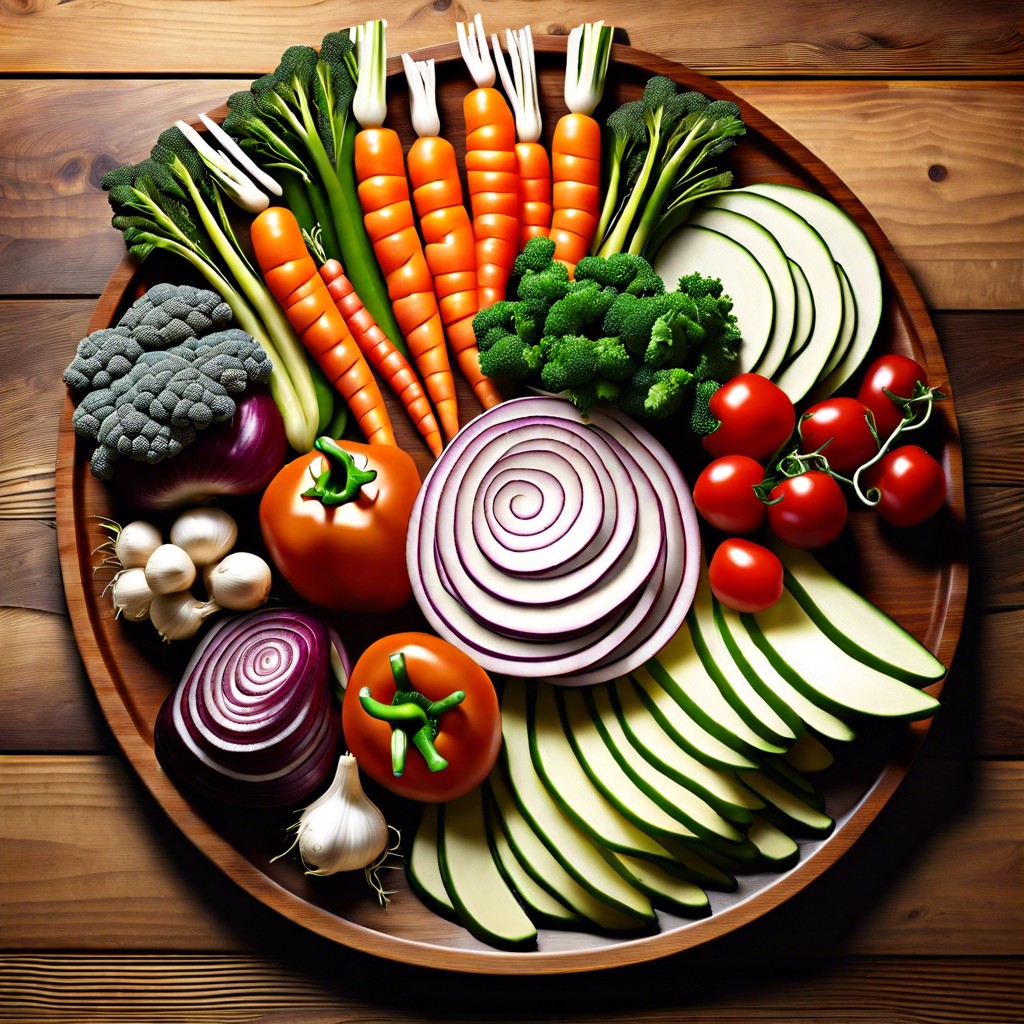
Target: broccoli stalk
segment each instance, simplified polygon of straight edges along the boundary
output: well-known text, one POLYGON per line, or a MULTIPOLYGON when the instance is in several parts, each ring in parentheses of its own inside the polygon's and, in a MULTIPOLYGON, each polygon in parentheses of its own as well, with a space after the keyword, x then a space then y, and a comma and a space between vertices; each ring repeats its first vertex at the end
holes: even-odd
POLYGON ((746 132, 737 105, 728 101, 713 101, 699 92, 678 92, 675 82, 663 76, 655 76, 647 82, 642 99, 624 104, 606 119, 611 136, 607 163, 608 189, 591 251, 604 257, 621 251, 644 255, 652 251, 652 235, 667 216, 676 224, 683 220, 693 201, 700 196, 730 186, 731 173, 719 171, 711 161, 734 145, 736 137, 746 132), (624 181, 621 168, 627 169, 624 181))
POLYGON ((106 174, 102 183, 114 212, 113 225, 123 232, 128 250, 142 262, 157 248, 185 258, 230 306, 241 329, 256 339, 275 365, 270 382, 272 394, 282 414, 290 444, 299 451, 309 450, 315 437, 318 416, 316 396, 304 350, 276 301, 252 270, 233 236, 222 227, 223 206, 215 213, 220 201, 203 163, 178 128, 170 128, 161 135, 149 158, 135 165, 124 165, 106 174))

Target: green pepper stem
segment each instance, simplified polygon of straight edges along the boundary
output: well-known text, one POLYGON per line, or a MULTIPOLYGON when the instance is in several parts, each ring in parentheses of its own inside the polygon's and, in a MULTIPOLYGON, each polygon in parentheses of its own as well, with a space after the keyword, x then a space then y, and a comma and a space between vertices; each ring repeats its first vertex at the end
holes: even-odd
MULTIPOLYGON (((327 468, 314 477, 314 484, 302 493, 302 497, 316 499, 326 506, 337 506, 359 499, 362 487, 376 479, 376 470, 363 470, 356 466, 353 455, 330 437, 319 437, 313 447, 323 455, 327 462, 327 468)), ((313 465, 309 470, 313 476, 313 465)))

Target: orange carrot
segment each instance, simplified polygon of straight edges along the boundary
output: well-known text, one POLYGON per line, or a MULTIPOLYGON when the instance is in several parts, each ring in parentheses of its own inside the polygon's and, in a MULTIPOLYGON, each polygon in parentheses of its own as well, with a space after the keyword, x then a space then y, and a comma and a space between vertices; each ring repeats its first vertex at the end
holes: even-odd
POLYGON ((468 68, 477 86, 464 99, 466 138, 465 166, 476 242, 477 274, 480 308, 486 308, 505 296, 506 288, 519 247, 519 176, 515 150, 516 137, 513 113, 503 96, 494 88, 495 74, 480 16, 476 16, 468 32, 462 22, 457 23, 460 46, 468 68))
POLYGON ((355 291, 340 262, 332 259, 323 264, 319 272, 337 308, 344 318, 361 352, 371 366, 378 371, 409 413, 411 419, 435 456, 441 454, 442 442, 439 427, 422 386, 405 356, 396 348, 378 324, 355 291))
POLYGON ((540 143, 543 125, 538 95, 536 69, 531 28, 527 26, 515 32, 506 29, 507 48, 512 70, 510 75, 496 35, 491 35, 496 65, 513 110, 518 140, 515 147, 517 169, 520 181, 520 217, 519 249, 523 248, 530 238, 549 235, 552 213, 551 164, 547 149, 540 143))
POLYGON ((282 307, 300 339, 344 398, 369 443, 395 444, 394 433, 381 392, 346 323, 330 295, 309 253, 294 215, 284 207, 271 207, 260 213, 251 226, 251 239, 255 255, 269 289, 282 307))
POLYGON ((591 115, 601 98, 608 64, 613 29, 602 22, 581 25, 570 32, 566 58, 565 99, 569 112, 558 121, 552 142, 553 211, 550 237, 556 242, 555 258, 566 263, 571 269, 589 250, 599 221, 601 202, 601 127, 591 115))
POLYGON ((382 127, 386 112, 384 98, 385 69, 384 30, 383 22, 368 22, 358 29, 357 46, 360 74, 353 109, 362 129, 355 137, 355 171, 364 222, 388 288, 393 310, 425 387, 435 407, 444 437, 451 438, 459 429, 457 402, 442 322, 432 278, 414 220, 401 142, 395 130, 382 127))
POLYGON ((403 60, 410 89, 413 126, 418 134, 407 155, 408 174, 424 246, 424 254, 433 277, 434 287, 450 348, 462 373, 485 410, 501 402, 501 395, 492 379, 481 373, 473 319, 479 307, 473 227, 463 202, 463 191, 454 149, 451 143, 439 136, 440 124, 437 112, 432 61, 416 62, 404 53, 403 60))

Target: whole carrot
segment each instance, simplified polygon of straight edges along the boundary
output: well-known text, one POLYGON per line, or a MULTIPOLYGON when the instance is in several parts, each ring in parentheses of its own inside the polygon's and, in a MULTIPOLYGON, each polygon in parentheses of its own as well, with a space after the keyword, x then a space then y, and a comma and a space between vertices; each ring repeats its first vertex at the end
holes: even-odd
POLYGON ((407 170, 424 246, 424 254, 433 277, 434 289, 451 352, 484 409, 500 403, 501 396, 492 379, 481 373, 473 318, 479 307, 475 243, 472 225, 463 202, 463 192, 454 146, 440 135, 440 123, 437 111, 433 61, 417 62, 403 53, 403 61, 409 86, 412 121, 417 137, 407 153, 407 170))
POLYGON ((450 439, 459 429, 457 402, 438 303, 432 278, 414 220, 401 142, 395 130, 382 127, 387 112, 384 98, 386 53, 384 43, 385 22, 377 21, 360 26, 357 32, 357 50, 360 74, 353 109, 362 129, 355 138, 355 174, 366 227, 387 286, 394 312, 427 392, 433 402, 445 437, 450 439))
POLYGON ((508 70, 496 35, 492 34, 492 44, 497 68, 513 109, 518 140, 515 149, 520 190, 520 219, 519 248, 524 247, 529 238, 549 235, 552 215, 552 185, 551 162, 546 147, 540 142, 543 126, 537 88, 537 77, 531 29, 528 25, 516 32, 505 30, 512 75, 508 70))
POLYGON ((457 23, 460 47, 466 64, 477 86, 464 97, 466 137, 465 167, 476 242, 477 274, 480 308, 486 308, 505 296, 506 288, 519 247, 519 174, 515 151, 516 138, 513 114, 504 97, 493 87, 496 73, 488 48, 479 13, 468 29, 461 21, 457 23))
POLYGON ((282 307, 300 339, 348 404, 368 442, 395 445, 393 429, 380 390, 345 321, 330 295, 308 251, 296 218, 284 207, 270 207, 257 216, 251 227, 251 239, 255 256, 269 289, 282 307))
POLYGON ((553 210, 550 237, 556 242, 555 259, 565 262, 571 269, 589 250, 599 221, 601 201, 601 127, 591 115, 601 99, 609 58, 613 29, 602 22, 581 25, 570 32, 566 58, 565 99, 569 112, 561 117, 556 126, 552 142, 552 190, 553 210))
POLYGON ((337 308, 344 318, 361 352, 372 368, 377 370, 408 412, 411 419, 435 456, 440 454, 442 443, 440 432, 435 416, 420 382, 405 356, 396 348, 378 324, 355 291, 338 260, 329 260, 320 267, 320 274, 337 308))

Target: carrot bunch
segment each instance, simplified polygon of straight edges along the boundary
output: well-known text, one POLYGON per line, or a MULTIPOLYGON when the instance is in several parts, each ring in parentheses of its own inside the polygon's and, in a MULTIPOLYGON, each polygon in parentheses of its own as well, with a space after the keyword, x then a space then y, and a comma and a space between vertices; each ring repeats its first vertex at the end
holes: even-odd
POLYGON ((464 204, 463 192, 454 146, 440 135, 440 122, 437 110, 433 61, 416 62, 407 54, 402 56, 410 93, 411 118, 417 137, 407 153, 407 169, 427 262, 433 277, 434 289, 451 352, 484 409, 489 408, 501 402, 501 396, 492 380, 481 373, 473 319, 479 307, 475 242, 472 224, 464 204))
POLYGON ((479 13, 468 29, 462 22, 457 23, 460 50, 476 86, 464 99, 466 142, 465 166, 476 242, 477 274, 480 308, 487 308, 503 297, 519 247, 520 191, 519 173, 515 150, 516 136, 513 113, 503 95, 493 87, 496 75, 479 13))
POLYGON ((393 129, 382 127, 386 116, 384 21, 373 21, 354 29, 359 66, 359 79, 352 109, 362 129, 355 137, 355 173, 364 222, 385 281, 395 315, 425 387, 435 407, 444 437, 451 438, 458 430, 458 409, 442 322, 432 278, 415 224, 401 140, 393 129))
POLYGON ((378 385, 349 329, 344 318, 337 308, 308 251, 297 219, 284 207, 269 207, 256 217, 251 226, 251 239, 255 256, 267 286, 283 309, 301 341, 345 400, 369 443, 394 445, 396 441, 388 413, 378 385))

